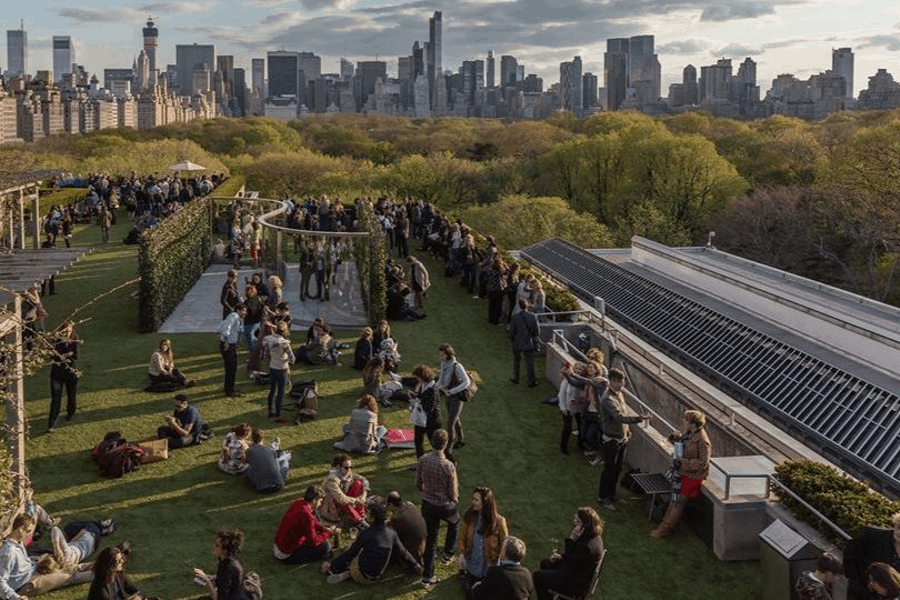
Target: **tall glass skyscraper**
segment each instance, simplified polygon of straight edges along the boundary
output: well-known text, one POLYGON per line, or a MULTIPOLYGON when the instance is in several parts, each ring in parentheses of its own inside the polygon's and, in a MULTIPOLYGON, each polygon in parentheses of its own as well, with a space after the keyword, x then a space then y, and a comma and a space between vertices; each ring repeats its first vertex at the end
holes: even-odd
POLYGON ((64 74, 71 72, 73 63, 75 62, 75 50, 70 36, 53 36, 52 40, 53 48, 53 77, 54 83, 58 85, 63 79, 64 74))
POLYGON ((10 73, 18 75, 27 73, 27 32, 21 27, 19 30, 7 30, 7 53, 9 64, 8 69, 10 73))

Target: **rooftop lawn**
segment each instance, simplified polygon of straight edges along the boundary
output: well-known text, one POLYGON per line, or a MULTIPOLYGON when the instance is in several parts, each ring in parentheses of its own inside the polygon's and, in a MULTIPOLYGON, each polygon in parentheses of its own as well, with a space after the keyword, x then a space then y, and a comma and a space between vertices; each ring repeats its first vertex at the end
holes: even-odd
MULTIPOLYGON (((145 466, 121 479, 103 479, 90 459, 90 450, 108 430, 119 429, 130 441, 150 438, 172 408, 170 396, 145 393, 147 365, 161 335, 138 333, 136 282, 107 295, 102 294, 136 277, 136 247, 121 244, 129 226, 127 215, 114 227, 111 244, 100 246, 97 226, 76 226, 73 245, 93 246, 95 251, 57 278, 57 295, 45 299, 52 327, 80 307, 75 319, 89 319, 77 327, 83 341, 78 415, 71 424, 60 419, 55 434, 45 434, 49 399, 49 377, 47 369, 25 382, 29 423, 28 463, 36 500, 56 516, 66 519, 114 516, 121 527, 104 545, 130 539, 135 547, 127 569, 146 594, 167 599, 196 597, 204 591, 193 582, 192 566, 214 571, 212 540, 218 527, 240 527, 248 535, 243 557, 246 569, 260 572, 266 598, 463 598, 454 568, 437 565, 437 575, 445 580, 426 592, 417 578, 393 567, 385 581, 365 589, 348 582, 333 587, 318 572, 318 564, 290 568, 275 561, 271 553, 274 532, 286 507, 309 485, 324 479, 341 426, 363 387, 360 375, 350 367, 294 367, 293 378, 317 378, 321 394, 319 420, 299 426, 272 426, 265 414, 267 388, 256 386, 239 369, 240 398, 222 398, 222 366, 214 334, 172 335, 177 365, 199 383, 187 393, 216 432, 216 438, 202 445, 174 451, 169 461, 145 466), (241 421, 270 430, 294 456, 287 486, 274 496, 254 493, 240 477, 227 476, 215 467, 221 441, 230 426, 241 421)), ((535 390, 509 384, 511 356, 504 329, 487 325, 485 301, 472 299, 455 281, 442 277, 443 267, 426 259, 434 280, 426 305, 427 318, 419 322, 392 324, 407 374, 421 360, 437 366, 439 342, 453 343, 463 364, 481 376, 480 392, 461 414, 468 444, 459 453, 462 508, 467 508, 473 487, 486 484, 495 491, 500 511, 508 519, 510 531, 528 544, 527 566, 533 569, 568 532, 575 508, 594 504, 599 473, 575 452, 566 458, 558 453, 559 417, 557 409, 540 403, 555 390, 545 381, 535 390)), ((604 538, 609 554, 602 585, 605 598, 728 599, 759 598, 761 579, 758 563, 724 564, 684 525, 668 540, 652 540, 641 500, 632 499, 616 513, 601 513, 606 521, 604 538)), ((371 481, 373 493, 385 494, 394 488, 418 504, 413 474, 406 469, 414 462, 414 451, 406 450, 353 459, 356 468, 371 481)), ((381 411, 382 422, 390 428, 411 428, 404 406, 381 411)), ((58 591, 46 597, 53 600, 84 598, 87 586, 58 591)), ((340 339, 353 344, 357 332, 339 332, 340 339)), ((217 298, 210 299, 210 311, 220 311, 217 298)))

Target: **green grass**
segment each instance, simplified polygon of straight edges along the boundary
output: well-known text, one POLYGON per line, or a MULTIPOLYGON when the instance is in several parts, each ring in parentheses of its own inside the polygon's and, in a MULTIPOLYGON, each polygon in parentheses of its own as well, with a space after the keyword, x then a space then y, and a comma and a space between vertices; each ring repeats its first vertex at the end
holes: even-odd
MULTIPOLYGON (((259 571, 267 598, 462 598, 461 585, 450 568, 437 565, 437 574, 445 580, 427 593, 419 587, 417 578, 392 568, 386 581, 365 589, 349 583, 331 587, 318 572, 318 565, 286 568, 271 557, 272 536, 286 507, 309 485, 323 479, 341 426, 362 387, 361 377, 349 367, 293 368, 293 378, 318 378, 321 390, 320 417, 315 422, 272 430, 294 454, 289 482, 280 493, 264 496, 252 492, 241 479, 220 473, 215 464, 223 434, 240 420, 266 428, 270 425, 264 414, 267 389, 253 385, 239 372, 240 399, 221 398, 222 371, 214 334, 185 334, 172 336, 178 366, 199 382, 188 394, 218 435, 205 445, 174 451, 168 461, 149 465, 119 480, 103 479, 90 460, 90 449, 108 430, 119 429, 130 441, 150 438, 171 408, 170 396, 143 393, 149 357, 162 335, 137 333, 137 301, 131 297, 135 284, 93 300, 136 276, 136 249, 120 244, 128 229, 125 218, 113 230, 112 243, 100 248, 98 227, 78 226, 72 242, 98 249, 57 278, 57 295, 45 299, 54 325, 76 307, 91 303, 75 317, 90 319, 78 326, 83 341, 78 418, 45 435, 49 395, 48 372, 42 371, 26 382, 26 408, 31 428, 26 452, 36 500, 62 519, 112 516, 120 521, 121 529, 103 544, 132 540, 135 549, 128 568, 146 594, 168 598, 197 597, 203 590, 192 582, 191 567, 216 568, 211 552, 214 533, 220 526, 239 527, 248 535, 243 557, 246 568, 259 571)), ((446 340, 455 346, 463 363, 482 377, 479 394, 462 412, 468 445, 459 452, 461 495, 465 508, 475 485, 492 486, 511 532, 528 543, 527 566, 534 569, 551 548, 551 539, 566 536, 575 507, 594 504, 599 473, 578 456, 563 457, 558 453, 559 411, 539 402, 554 391, 546 381, 536 390, 508 384, 511 357, 504 329, 487 325, 485 301, 471 299, 455 281, 443 278, 441 265, 428 263, 435 280, 426 305, 428 319, 394 325, 406 373, 419 361, 438 364, 437 345, 446 340)), ((605 598, 727 598, 737 600, 760 597, 760 573, 757 563, 724 564, 685 526, 665 541, 651 540, 642 502, 635 500, 606 517, 605 543, 610 553, 603 584, 605 598)), ((413 475, 405 469, 415 461, 413 451, 387 451, 376 457, 355 458, 355 463, 380 495, 395 489, 417 503, 413 475)), ((383 412, 382 421, 390 427, 409 427, 406 410, 397 408, 383 412)), ((51 600, 84 598, 85 586, 53 592, 51 600)), ((344 332, 339 337, 352 343, 356 332, 344 332)), ((209 310, 220 311, 213 298, 209 310)))

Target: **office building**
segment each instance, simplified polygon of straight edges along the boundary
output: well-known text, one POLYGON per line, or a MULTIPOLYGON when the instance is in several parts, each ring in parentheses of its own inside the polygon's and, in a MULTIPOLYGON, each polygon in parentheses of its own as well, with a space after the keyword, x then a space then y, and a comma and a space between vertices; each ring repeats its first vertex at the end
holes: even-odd
POLYGON ((234 75, 233 94, 236 100, 239 113, 235 116, 246 116, 248 113, 249 101, 246 80, 245 70, 241 68, 237 68, 233 70, 234 75))
POLYGON ((835 75, 843 78, 846 84, 846 91, 845 96, 848 98, 854 98, 854 87, 853 83, 854 73, 854 55, 851 48, 842 48, 832 51, 832 71, 835 75))
POLYGON ((266 98, 289 97, 299 98, 300 90, 298 52, 284 51, 269 51, 267 55, 268 87, 266 98))
POLYGON ((364 110, 370 96, 374 94, 376 82, 379 78, 383 82, 387 80, 387 72, 386 62, 382 61, 364 61, 356 63, 356 74, 354 80, 354 91, 356 98, 358 111, 364 110))
POLYGON ((429 21, 429 40, 426 50, 427 55, 426 62, 427 75, 430 88, 430 99, 433 111, 435 109, 437 81, 438 76, 443 77, 442 64, 442 12, 435 11, 433 17, 429 21))
POLYGON ((52 40, 53 54, 53 79, 55 83, 62 82, 64 74, 69 73, 75 60, 75 52, 73 43, 70 36, 53 36, 52 40))
POLYGON ((234 55, 220 55, 216 57, 216 71, 221 74, 225 94, 228 98, 234 95, 234 55))
POLYGON ((590 72, 586 72, 582 77, 582 106, 585 111, 599 107, 598 91, 599 89, 599 80, 597 76, 590 72))
POLYGON ((500 63, 500 87, 505 88, 511 84, 515 84, 518 67, 517 59, 515 57, 508 55, 502 55, 500 63))
POLYGON ((151 87, 156 85, 159 73, 157 62, 157 53, 159 32, 155 25, 151 17, 147 19, 146 26, 142 29, 143 37, 143 49, 147 56, 148 60, 149 82, 151 87))
POLYGON ((298 67, 303 73, 305 78, 304 87, 306 87, 313 82, 317 80, 321 77, 321 57, 311 52, 298 52, 298 67))
POLYGON ((349 82, 353 79, 355 70, 352 62, 342 58, 340 60, 340 75, 341 81, 349 82))
POLYGON ((27 33, 22 27, 18 30, 7 30, 7 50, 8 70, 13 76, 24 75, 27 71, 27 33))
POLYGON ((495 87, 495 61, 493 51, 488 51, 486 63, 486 88, 491 89, 495 87))
MULTIPOLYGON (((195 88, 194 81, 205 81, 210 82, 212 78, 212 71, 216 65, 214 45, 202 45, 197 43, 189 45, 176 45, 177 83, 182 96, 192 96, 199 91, 204 91, 195 88), (194 75, 195 71, 198 75, 194 75)), ((209 90, 209 82, 204 89, 209 90)))
POLYGON ((629 72, 628 83, 629 87, 635 87, 636 82, 649 79, 644 72, 645 62, 654 55, 654 36, 650 35, 643 35, 641 36, 633 36, 628 41, 628 66, 629 72))
POLYGON ((575 56, 573 61, 565 62, 560 63, 560 75, 559 86, 560 108, 571 112, 577 116, 582 115, 583 101, 582 60, 580 56, 575 56))
POLYGON ((105 89, 112 90, 115 88, 122 89, 120 82, 128 82, 130 89, 133 89, 134 79, 134 69, 116 68, 114 69, 104 69, 103 86, 105 89))
POLYGON ((630 85, 629 62, 629 38, 612 38, 607 40, 607 50, 604 56, 604 84, 607 94, 607 110, 618 110, 625 99, 630 85))
POLYGON ((699 103, 698 93, 697 74, 696 68, 692 65, 688 65, 683 70, 683 96, 682 103, 686 105, 695 105, 699 103))

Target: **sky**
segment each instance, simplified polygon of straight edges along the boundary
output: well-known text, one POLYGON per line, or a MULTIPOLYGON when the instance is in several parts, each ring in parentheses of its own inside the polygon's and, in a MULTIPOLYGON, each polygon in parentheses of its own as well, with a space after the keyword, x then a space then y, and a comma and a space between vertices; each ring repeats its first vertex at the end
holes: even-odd
MULTIPOLYGON (((52 35, 72 35, 78 64, 102 78, 102 69, 130 67, 142 44, 142 27, 151 14, 159 31, 158 65, 175 62, 175 44, 215 44, 217 54, 234 54, 236 67, 245 67, 250 82, 250 58, 264 58, 268 50, 312 51, 322 57, 322 72, 339 72, 339 59, 388 61, 388 74, 396 77, 397 57, 410 55, 413 42, 428 40, 428 20, 436 9, 443 12, 443 68, 457 70, 463 60, 484 59, 489 49, 498 57, 504 54, 514 55, 527 71, 543 78, 545 90, 559 79, 559 63, 580 54, 584 71, 599 74, 601 87, 606 38, 652 34, 662 69, 662 94, 666 96, 669 84, 681 81, 682 68, 691 63, 698 69, 730 57, 735 70, 748 55, 757 62, 757 81, 764 95, 777 75, 790 72, 801 80, 830 68, 832 48, 851 47, 855 53, 854 96, 865 87, 878 68, 885 68, 900 81, 900 4, 895 0, 504 0, 459 1, 445 4, 428 0, 216 0, 137 1, 77 0, 72 6, 60 0, 33 0, 6 6, 0 20, 4 30, 19 28, 22 20, 28 37, 27 70, 52 69, 52 35)), ((9 66, 5 41, 0 46, 0 67, 9 66)))

